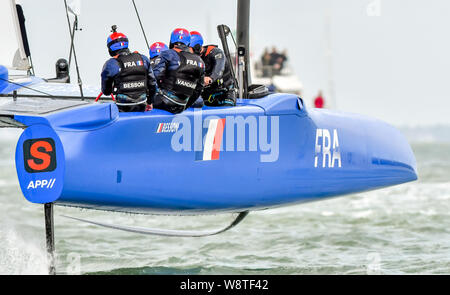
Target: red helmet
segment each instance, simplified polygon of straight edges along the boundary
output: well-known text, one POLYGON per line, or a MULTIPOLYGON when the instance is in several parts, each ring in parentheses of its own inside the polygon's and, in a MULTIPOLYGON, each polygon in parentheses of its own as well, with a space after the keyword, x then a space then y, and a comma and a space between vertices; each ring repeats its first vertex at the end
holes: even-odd
POLYGON ((113 33, 108 37, 107 42, 107 46, 109 51, 111 55, 114 55, 114 53, 120 50, 128 48, 128 40, 127 36, 122 33, 118 32, 116 32, 117 28, 114 24, 112 27, 112 31, 113 33))

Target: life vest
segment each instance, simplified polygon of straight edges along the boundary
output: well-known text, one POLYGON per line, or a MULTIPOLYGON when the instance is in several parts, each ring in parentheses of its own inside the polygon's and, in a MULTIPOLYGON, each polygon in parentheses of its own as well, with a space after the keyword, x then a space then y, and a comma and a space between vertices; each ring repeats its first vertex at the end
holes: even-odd
POLYGON ((179 66, 177 69, 168 71, 165 76, 161 84, 161 88, 171 92, 183 101, 183 103, 187 101, 190 96, 192 96, 204 72, 204 62, 199 56, 191 52, 179 50, 181 49, 174 48, 173 50, 177 53, 180 59, 179 66))
POLYGON ((122 54, 115 57, 118 63, 120 68, 120 72, 117 76, 114 81, 114 94, 123 94, 136 99, 147 93, 147 81, 148 71, 144 64, 144 60, 140 54, 136 52, 128 54, 122 54))
MULTIPOLYGON (((216 64, 216 57, 213 51, 219 46, 215 45, 207 45, 204 52, 201 56, 205 63, 205 75, 209 77, 212 73, 216 64)), ((233 84, 233 80, 229 63, 225 56, 222 57, 225 59, 225 65, 222 77, 219 78, 220 82, 214 80, 210 87, 211 88, 227 88, 233 84)), ((225 55, 223 52, 221 54, 225 55)))

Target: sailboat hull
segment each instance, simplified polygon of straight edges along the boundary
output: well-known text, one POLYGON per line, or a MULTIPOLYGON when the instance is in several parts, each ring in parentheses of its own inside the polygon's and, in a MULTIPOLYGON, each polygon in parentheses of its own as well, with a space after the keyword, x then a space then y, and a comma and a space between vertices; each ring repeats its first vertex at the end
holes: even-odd
POLYGON ((115 104, 98 104, 85 106, 41 117, 15 116, 16 120, 38 131, 41 125, 50 126, 54 134, 39 134, 39 138, 54 137, 56 153, 63 154, 64 170, 55 178, 62 183, 61 189, 48 199, 49 188, 29 188, 30 179, 42 180, 47 172, 30 174, 24 168, 24 142, 34 136, 35 132, 24 132, 17 146, 16 158, 18 175, 25 197, 34 203, 53 202, 57 204, 95 209, 131 212, 165 214, 198 214, 258 210, 324 199, 396 185, 417 179, 415 158, 408 143, 398 130, 381 121, 357 115, 314 109, 307 110, 298 96, 277 94, 256 100, 241 100, 236 108, 219 108, 189 109, 177 117, 160 110, 144 113, 118 113, 115 104))

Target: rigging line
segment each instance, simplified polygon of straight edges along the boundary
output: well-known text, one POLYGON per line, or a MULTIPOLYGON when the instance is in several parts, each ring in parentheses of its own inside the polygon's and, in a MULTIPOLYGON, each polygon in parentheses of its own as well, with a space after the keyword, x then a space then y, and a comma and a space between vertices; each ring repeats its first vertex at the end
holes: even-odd
POLYGON ((146 34, 141 21, 139 13, 134 0, 132 0, 132 2, 134 6, 136 14, 138 18, 139 23, 143 34, 144 36, 145 41, 149 51, 150 48, 149 43, 150 42, 148 42, 146 34))
POLYGON ((45 95, 50 97, 54 97, 54 96, 45 92, 31 88, 32 87, 28 87, 18 83, 11 81, 7 79, 4 79, 0 77, 0 80, 10 83, 14 85, 16 85, 26 89, 34 91, 45 95))
POLYGON ((72 58, 73 53, 73 49, 75 33, 76 28, 77 16, 75 16, 74 24, 73 26, 72 33, 70 50, 69 57, 69 69, 70 69, 72 58))
MULTIPOLYGON (((80 78, 80 73, 78 64, 77 57, 74 44, 74 34, 72 34, 72 31, 70 22, 69 13, 68 9, 67 0, 64 0, 68 25, 69 32, 71 39, 71 51, 73 51, 73 54, 75 62, 77 74, 79 89, 80 87, 80 93, 83 101, 84 97, 82 83, 81 76, 80 78)), ((75 16, 74 26, 78 25, 77 24, 77 16, 75 16)))
MULTIPOLYGON (((230 34, 234 44, 235 48, 235 52, 239 51, 238 50, 238 47, 232 31, 231 30, 230 28, 229 30, 229 34, 230 34)), ((235 76, 236 83, 239 84, 236 78, 235 76)), ((237 65, 236 66, 237 68, 237 65)))
POLYGON ((238 47, 236 41, 232 32, 231 33, 231 29, 229 33, 230 34, 236 49, 236 51, 238 47))

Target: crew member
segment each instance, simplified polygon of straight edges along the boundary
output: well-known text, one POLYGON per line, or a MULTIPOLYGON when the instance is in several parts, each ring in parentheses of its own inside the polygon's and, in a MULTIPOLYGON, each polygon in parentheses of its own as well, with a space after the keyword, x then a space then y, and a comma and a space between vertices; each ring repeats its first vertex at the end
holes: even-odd
POLYGON ((180 113, 193 104, 199 97, 203 88, 204 70, 204 63, 198 55, 194 54, 192 50, 189 46, 190 42, 190 33, 185 29, 180 28, 174 30, 171 35, 169 50, 162 52, 159 57, 160 61, 155 66, 153 70, 159 85, 160 90, 155 97, 154 104, 154 108, 163 109, 173 113, 180 113))
POLYGON ((155 64, 159 63, 160 59, 159 57, 162 52, 167 50, 169 49, 167 45, 165 43, 161 42, 156 42, 152 44, 149 51, 150 59, 150 64, 153 69, 155 65, 155 64))
POLYGON ((225 56, 224 52, 215 45, 211 45, 203 46, 204 41, 200 33, 192 30, 191 35, 191 40, 190 45, 194 52, 200 55, 205 63, 205 68, 204 89, 202 95, 204 104, 208 106, 236 106, 236 92, 234 80, 231 72, 231 68, 225 56))
POLYGON ((145 111, 151 104, 157 89, 156 81, 147 57, 136 52, 131 53, 128 47, 128 38, 123 34, 116 31, 118 28, 114 25, 112 28, 112 33, 107 40, 107 45, 109 53, 112 58, 107 61, 104 66, 101 74, 102 82, 102 90, 103 94, 108 96, 114 94, 116 99, 116 103, 120 111, 125 112, 132 112, 145 111))

